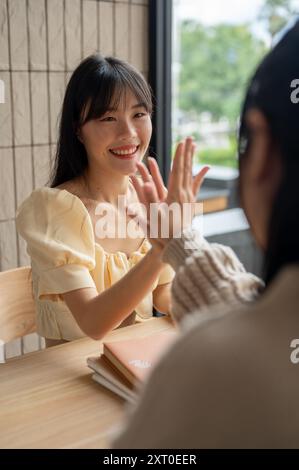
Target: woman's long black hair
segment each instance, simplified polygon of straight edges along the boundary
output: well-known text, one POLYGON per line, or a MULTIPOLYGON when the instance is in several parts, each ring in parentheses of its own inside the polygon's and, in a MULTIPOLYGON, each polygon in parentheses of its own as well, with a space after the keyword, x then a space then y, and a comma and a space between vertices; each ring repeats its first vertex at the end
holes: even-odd
POLYGON ((268 121, 273 141, 278 146, 281 156, 283 173, 281 183, 273 205, 267 237, 267 247, 264 262, 264 277, 267 284, 273 279, 281 268, 290 263, 299 263, 299 183, 298 179, 299 171, 299 104, 295 100, 294 89, 291 85, 294 80, 299 78, 299 21, 295 24, 265 58, 258 68, 252 80, 247 93, 242 111, 239 140, 239 161, 240 171, 242 171, 242 162, 248 154, 247 150, 250 143, 250 135, 244 119, 246 112, 251 108, 256 108, 262 111, 268 121))
POLYGON ((99 53, 88 57, 79 65, 73 73, 67 86, 62 109, 59 128, 59 135, 56 154, 50 182, 50 187, 56 187, 61 184, 82 175, 88 164, 85 148, 78 138, 77 133, 80 127, 90 120, 101 117, 109 109, 115 109, 128 88, 144 106, 148 112, 152 113, 152 97, 150 88, 146 81, 139 71, 124 61, 111 57, 102 57, 99 53))

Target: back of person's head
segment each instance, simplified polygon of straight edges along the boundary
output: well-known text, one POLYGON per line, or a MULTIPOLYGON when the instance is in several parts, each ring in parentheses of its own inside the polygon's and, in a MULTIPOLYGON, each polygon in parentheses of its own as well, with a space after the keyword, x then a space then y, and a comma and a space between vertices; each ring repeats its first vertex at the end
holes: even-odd
POLYGON ((246 124, 246 113, 251 109, 259 109, 267 119, 274 147, 278 150, 281 161, 282 174, 278 190, 276 194, 268 226, 267 245, 265 256, 265 279, 268 284, 276 275, 281 268, 288 264, 299 262, 299 183, 298 179, 299 169, 299 102, 297 103, 299 96, 299 20, 293 27, 287 31, 262 62, 259 66, 252 79, 246 96, 242 112, 240 128, 239 143, 240 148, 245 145, 245 150, 241 148, 239 162, 241 174, 243 159, 245 160, 250 144, 250 132, 246 124))
POLYGON ((113 57, 102 57, 99 53, 88 57, 80 63, 73 73, 68 83, 63 103, 59 129, 59 135, 55 160, 50 183, 51 187, 55 187, 59 185, 82 175, 88 164, 87 154, 84 146, 78 137, 78 131, 84 124, 93 119, 97 119, 104 115, 109 109, 116 109, 123 99, 127 90, 131 91, 139 101, 143 103, 148 112, 152 113, 152 99, 150 87, 140 72, 129 63, 113 57))

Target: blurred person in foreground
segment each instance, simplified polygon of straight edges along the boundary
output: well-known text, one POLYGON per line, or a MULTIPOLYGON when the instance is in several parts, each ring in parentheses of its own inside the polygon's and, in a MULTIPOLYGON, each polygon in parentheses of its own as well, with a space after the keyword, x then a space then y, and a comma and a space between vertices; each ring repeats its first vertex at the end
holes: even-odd
MULTIPOLYGON (((294 99, 293 80, 299 78, 299 21, 282 38, 260 64, 249 85, 242 111, 239 137, 240 198, 255 239, 264 252, 264 289, 261 284, 257 298, 246 303, 246 274, 232 251, 220 245, 211 245, 189 227, 184 228, 178 238, 174 228, 168 239, 160 237, 150 240, 160 250, 163 261, 169 263, 176 273, 172 286, 172 314, 183 333, 156 367, 143 391, 139 404, 132 412, 126 427, 112 444, 116 448, 297 448, 299 444, 299 366, 294 359, 293 340, 299 336, 299 125, 299 106, 294 99)), ((190 203, 195 202, 192 190, 191 153, 183 142, 177 150, 168 186, 167 202, 190 203)), ((162 184, 157 167, 150 173, 142 164, 138 165, 144 181, 133 181, 140 200, 149 207, 150 203, 159 202, 162 184)))

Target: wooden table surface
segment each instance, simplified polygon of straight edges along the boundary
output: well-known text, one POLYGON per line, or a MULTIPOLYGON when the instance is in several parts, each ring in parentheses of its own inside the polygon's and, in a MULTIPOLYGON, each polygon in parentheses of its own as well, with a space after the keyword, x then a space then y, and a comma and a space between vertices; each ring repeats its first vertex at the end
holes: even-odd
MULTIPOLYGON (((92 373, 86 364, 86 357, 98 355, 102 348, 102 343, 88 338, 84 338, 65 344, 28 354, 11 360, 0 366, 0 421, 1 425, 0 448, 107 448, 111 438, 123 422, 127 405, 123 400, 93 381, 91 377, 92 373)), ((151 319, 141 323, 115 330, 105 337, 105 341, 134 338, 165 330, 171 328, 171 321, 165 317, 151 319)))

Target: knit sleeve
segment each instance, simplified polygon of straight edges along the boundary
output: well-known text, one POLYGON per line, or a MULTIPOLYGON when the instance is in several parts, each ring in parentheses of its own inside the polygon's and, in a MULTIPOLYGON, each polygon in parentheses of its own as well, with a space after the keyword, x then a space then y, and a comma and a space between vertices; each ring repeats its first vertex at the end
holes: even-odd
POLYGON ((223 303, 227 305, 253 301, 264 287, 263 281, 251 273, 246 272, 244 267, 231 248, 216 243, 210 244, 191 228, 184 231, 180 238, 175 238, 169 242, 163 253, 163 260, 171 265, 176 272, 172 285, 172 308, 171 312, 175 320, 179 322, 187 314, 194 311, 201 312, 209 306, 223 303))

